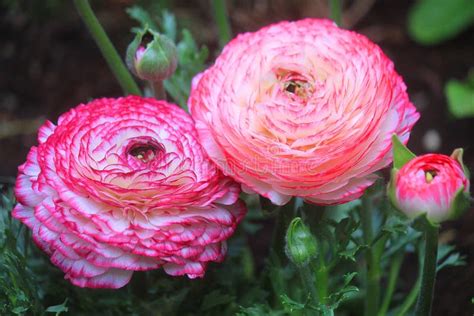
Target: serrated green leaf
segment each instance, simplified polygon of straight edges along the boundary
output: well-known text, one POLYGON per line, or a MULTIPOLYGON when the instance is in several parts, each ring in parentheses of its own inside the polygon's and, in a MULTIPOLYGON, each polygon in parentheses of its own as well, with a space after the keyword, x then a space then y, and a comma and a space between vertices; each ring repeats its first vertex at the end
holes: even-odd
POLYGON ((393 155, 393 164, 395 169, 400 169, 404 165, 417 156, 413 153, 401 142, 396 134, 395 133, 392 137, 393 155))
POLYGON ((338 256, 346 260, 349 260, 353 262, 356 262, 356 256, 359 251, 366 248, 366 246, 360 245, 359 245, 352 248, 346 249, 342 251, 338 252, 338 256))
POLYGON ((436 44, 453 37, 474 23, 474 2, 471 0, 419 0, 410 8, 408 19, 408 31, 413 38, 420 43, 425 44, 436 44))
POLYGON ((302 310, 307 306, 307 303, 301 303, 294 300, 289 297, 285 294, 284 294, 280 296, 281 302, 282 304, 285 308, 287 310, 291 313, 292 312, 302 310))
POLYGON ((465 257, 460 254, 460 253, 455 251, 455 247, 451 245, 441 245, 438 247, 437 266, 437 272, 447 267, 462 266, 466 264, 465 257))
POLYGON ((329 299, 331 303, 331 307, 332 309, 336 309, 340 304, 346 300, 346 299, 351 293, 358 292, 359 290, 356 286, 350 285, 350 284, 356 275, 357 277, 357 272, 352 272, 350 273, 346 273, 343 278, 343 285, 340 289, 333 293, 329 296, 329 299))
POLYGON ((346 273, 343 278, 344 280, 344 287, 349 285, 350 282, 356 277, 358 273, 356 272, 352 272, 350 273, 346 273))
POLYGON ((448 102, 448 108, 451 114, 455 117, 460 119, 465 118, 474 117, 474 87, 468 82, 464 82, 456 80, 449 80, 445 86, 445 92, 448 102))

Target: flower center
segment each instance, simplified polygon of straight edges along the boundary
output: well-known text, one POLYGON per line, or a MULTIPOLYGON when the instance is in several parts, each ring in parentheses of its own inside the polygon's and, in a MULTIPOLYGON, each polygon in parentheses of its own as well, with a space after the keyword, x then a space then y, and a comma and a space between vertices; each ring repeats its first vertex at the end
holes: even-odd
POLYGON ((431 183, 433 180, 437 175, 437 171, 435 170, 426 170, 425 173, 425 179, 426 183, 431 183))
POLYGON ((299 80, 291 80, 284 83, 284 90, 289 93, 294 94, 301 98, 307 98, 311 91, 311 87, 308 82, 299 80))
POLYGON ((147 163, 154 159, 159 151, 159 149, 156 145, 148 143, 146 144, 136 144, 131 147, 128 151, 128 154, 132 156, 136 159, 139 160, 144 163, 147 163))
POLYGON ((290 95, 294 95, 302 99, 307 99, 313 92, 313 88, 311 84, 306 77, 296 72, 282 69, 277 70, 277 76, 278 80, 282 83, 282 90, 286 93, 290 95))

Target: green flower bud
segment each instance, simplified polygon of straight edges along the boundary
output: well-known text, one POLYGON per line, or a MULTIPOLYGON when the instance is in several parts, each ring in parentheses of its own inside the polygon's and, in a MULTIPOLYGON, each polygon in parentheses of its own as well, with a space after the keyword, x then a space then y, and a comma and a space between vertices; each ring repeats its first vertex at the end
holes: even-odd
POLYGON ((130 44, 127 49, 126 58, 126 62, 129 69, 138 77, 143 80, 154 82, 162 81, 172 75, 176 69, 177 65, 177 50, 173 42, 165 36, 147 28, 142 31, 137 33, 136 37, 130 44), (146 38, 150 38, 151 39, 148 43, 146 38))
POLYGON ((286 235, 286 253, 291 262, 300 267, 307 265, 312 258, 316 257, 317 253, 317 242, 315 238, 311 233, 309 229, 302 221, 301 217, 297 217, 292 220, 289 226, 286 235))

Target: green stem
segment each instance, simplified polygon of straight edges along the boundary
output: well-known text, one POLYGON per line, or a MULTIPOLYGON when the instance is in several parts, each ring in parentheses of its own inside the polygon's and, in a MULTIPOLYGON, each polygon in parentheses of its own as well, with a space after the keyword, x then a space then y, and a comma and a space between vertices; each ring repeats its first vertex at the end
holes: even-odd
POLYGON ((421 278, 418 278, 415 284, 408 295, 407 296, 405 300, 402 304, 395 316, 404 316, 408 312, 415 302, 420 289, 421 282, 421 278))
POLYGON ((166 100, 166 93, 164 88, 163 81, 157 81, 155 82, 150 82, 150 86, 154 97, 159 100, 166 100))
POLYGON ((432 304, 434 291, 434 286, 436 278, 436 269, 437 259, 438 243, 439 227, 426 222, 424 226, 425 231, 424 236, 425 242, 423 267, 420 292, 417 303, 415 316, 427 316, 431 315, 432 304))
POLYGON ((379 256, 377 256, 375 246, 371 244, 374 237, 373 230, 372 215, 373 217, 370 198, 366 196, 362 199, 363 203, 361 213, 361 218, 365 242, 369 247, 366 252, 366 264, 367 268, 366 277, 366 290, 364 316, 373 316, 377 314, 379 303, 380 283, 379 285, 381 271, 380 268, 379 256))
POLYGON ((231 30, 230 25, 229 18, 226 6, 226 0, 212 0, 212 7, 216 24, 218 29, 219 43, 221 47, 231 40, 231 30))
POLYGON ((378 313, 379 316, 383 316, 386 315, 390 305, 395 290, 404 256, 404 252, 399 252, 394 257, 390 268, 387 287, 385 295, 380 309, 378 313))
POLYGON ((80 16, 94 39, 106 61, 117 79, 125 94, 130 94, 141 95, 140 89, 127 69, 121 58, 95 15, 88 1, 89 0, 74 0, 75 5, 80 16))
POLYGON ((331 19, 339 26, 341 25, 342 15, 342 6, 341 1, 343 0, 329 0, 330 14, 331 19))
MULTIPOLYGON (((312 262, 312 268, 316 275, 316 288, 321 310, 320 312, 322 316, 334 316, 334 310, 328 306, 329 290, 329 273, 331 269, 329 265, 327 264, 326 259, 327 248, 324 242, 320 240, 318 243, 319 254, 317 260, 312 262)), ((313 216, 316 215, 313 213, 317 212, 320 217, 316 219, 319 221, 325 216, 326 208, 318 208, 316 209, 308 210, 308 212, 311 211, 313 216)))
POLYGON ((316 270, 316 284, 318 296, 320 303, 324 304, 327 303, 328 291, 328 282, 329 278, 328 273, 328 268, 326 267, 322 253, 321 252, 318 256, 319 258, 319 262, 316 267, 314 267, 315 272, 316 270))
MULTIPOLYGON (((321 305, 322 311, 321 309, 322 316, 334 315, 333 309, 328 306, 328 301, 329 275, 329 271, 327 267, 324 263, 324 261, 320 260, 319 266, 316 271, 316 285, 319 301, 321 305)), ((321 257, 321 253, 319 256, 321 257)))
POLYGON ((270 250, 270 267, 275 270, 270 275, 270 280, 275 296, 276 305, 281 306, 280 296, 287 293, 287 285, 282 276, 283 266, 286 257, 285 250, 285 240, 286 230, 290 222, 294 216, 294 212, 293 205, 294 201, 293 200, 277 210, 270 250))
POLYGON ((316 290, 314 276, 309 266, 307 264, 306 266, 298 268, 302 283, 305 288, 305 290, 309 292, 311 296, 309 301, 314 304, 317 300, 318 295, 316 290))
POLYGON ((295 216, 295 212, 294 207, 295 199, 293 199, 285 205, 278 209, 275 222, 272 240, 271 248, 275 253, 280 261, 284 261, 286 257, 285 250, 285 241, 286 231, 291 221, 295 216))

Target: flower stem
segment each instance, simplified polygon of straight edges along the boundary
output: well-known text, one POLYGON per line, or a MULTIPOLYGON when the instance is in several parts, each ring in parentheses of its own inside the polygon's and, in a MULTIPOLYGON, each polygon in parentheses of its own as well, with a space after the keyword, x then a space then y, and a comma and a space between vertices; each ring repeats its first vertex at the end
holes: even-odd
POLYGON ((341 25, 342 15, 342 9, 341 0, 329 0, 330 14, 331 19, 339 26, 341 25))
POLYGON ((125 94, 129 94, 142 95, 139 88, 120 57, 116 50, 94 13, 88 1, 89 0, 74 0, 75 5, 79 14, 95 41, 109 66, 123 90, 125 94))
POLYGON ((164 88, 163 81, 157 81, 155 82, 150 82, 150 86, 154 97, 159 100, 166 100, 166 93, 164 88))
POLYGON ((312 302, 316 302, 318 297, 315 285, 314 275, 309 266, 310 265, 306 265, 306 266, 298 268, 299 272, 303 285, 305 288, 310 294, 311 295, 310 300, 312 302))
POLYGON ((286 230, 289 224, 294 216, 293 205, 294 201, 292 200, 287 204, 278 209, 276 216, 273 233, 272 240, 271 248, 275 253, 280 261, 286 258, 285 249, 285 240, 286 230))
POLYGON ((426 221, 424 228, 425 232, 424 233, 425 244, 424 251, 424 257, 420 292, 417 303, 415 316, 429 316, 431 312, 434 290, 434 286, 436 278, 436 269, 437 259, 438 243, 439 227, 431 224, 426 221))
POLYGON ((219 43, 221 47, 231 40, 231 30, 230 25, 229 18, 226 6, 226 0, 212 0, 212 5, 214 16, 215 21, 218 29, 219 43))
POLYGON ((275 301, 278 306, 281 306, 280 295, 287 293, 287 287, 286 280, 284 280, 282 273, 286 256, 285 251, 285 240, 286 230, 294 216, 293 199, 284 206, 278 208, 276 216, 270 250, 270 267, 273 267, 274 273, 270 273, 270 280, 275 296, 275 301))
POLYGON ((366 265, 367 269, 366 278, 366 290, 364 316, 373 316, 377 314, 379 303, 380 283, 379 285, 380 275, 380 267, 379 258, 376 253, 374 245, 371 246, 373 238, 373 231, 372 214, 373 210, 371 204, 370 197, 364 196, 362 200, 361 221, 362 221, 363 231, 365 242, 369 247, 366 252, 366 265))
POLYGON ((407 296, 405 300, 402 304, 395 316, 404 316, 410 309, 415 302, 420 289, 421 279, 422 278, 418 278, 415 284, 407 296))
POLYGON ((323 252, 318 255, 319 259, 319 264, 315 267, 316 275, 316 280, 317 284, 316 284, 319 300, 321 304, 326 304, 328 295, 328 280, 329 278, 328 273, 328 269, 325 264, 323 256, 323 252))
POLYGON ((380 309, 378 313, 379 316, 383 316, 387 314, 393 295, 395 291, 399 275, 400 270, 403 260, 404 256, 404 252, 398 252, 394 257, 391 264, 389 274, 387 287, 385 295, 380 309))

